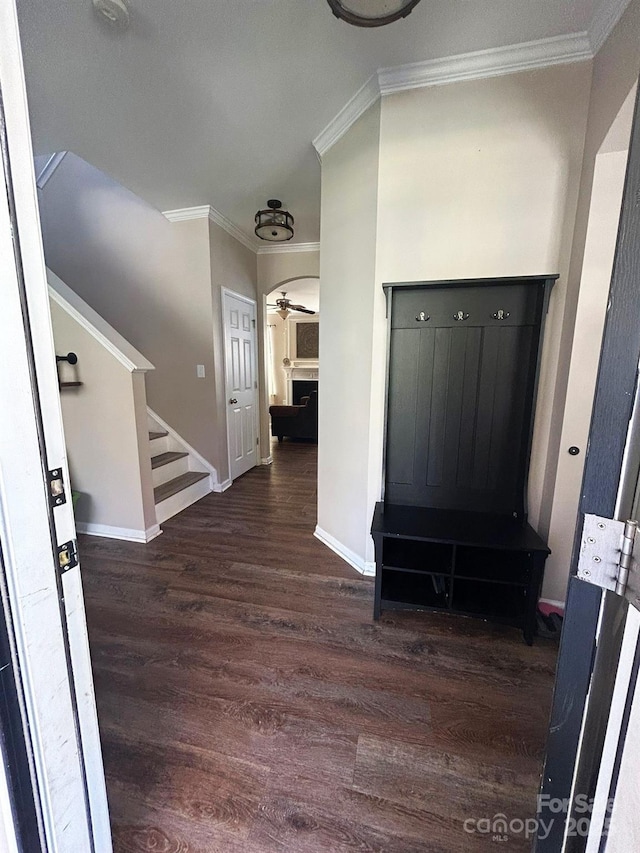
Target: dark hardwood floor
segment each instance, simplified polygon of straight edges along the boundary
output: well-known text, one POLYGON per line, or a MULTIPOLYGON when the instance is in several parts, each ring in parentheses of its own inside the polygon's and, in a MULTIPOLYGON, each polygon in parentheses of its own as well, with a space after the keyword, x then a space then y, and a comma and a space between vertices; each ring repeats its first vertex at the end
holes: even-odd
POLYGON ((504 814, 509 820, 533 816, 557 652, 547 640, 527 648, 518 630, 442 615, 397 613, 372 622, 373 581, 360 576, 312 536, 315 524, 316 448, 286 441, 274 447, 274 465, 251 470, 222 495, 210 495, 163 525, 164 534, 146 546, 88 537, 81 538, 81 556, 115 849, 116 853, 309 853, 353 851, 403 853, 531 849, 522 834, 497 845, 490 834, 464 832, 464 820, 504 814))

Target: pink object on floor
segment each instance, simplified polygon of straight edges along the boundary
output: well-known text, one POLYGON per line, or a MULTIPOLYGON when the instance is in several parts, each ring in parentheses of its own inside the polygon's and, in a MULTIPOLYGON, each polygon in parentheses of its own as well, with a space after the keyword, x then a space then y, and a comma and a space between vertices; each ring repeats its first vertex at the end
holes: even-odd
POLYGON ((554 613, 564 618, 564 607, 559 607, 555 605, 544 602, 539 602, 538 609, 546 616, 554 613))

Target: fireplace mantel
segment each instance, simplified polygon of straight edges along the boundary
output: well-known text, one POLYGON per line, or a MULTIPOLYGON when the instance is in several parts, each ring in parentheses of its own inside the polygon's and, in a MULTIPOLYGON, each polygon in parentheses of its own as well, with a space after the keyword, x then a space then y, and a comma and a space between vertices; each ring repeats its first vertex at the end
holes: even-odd
POLYGON ((289 365, 283 367, 286 378, 286 404, 290 405, 293 399, 293 392, 292 383, 296 380, 318 380, 319 372, 319 364, 318 360, 292 360, 289 365))

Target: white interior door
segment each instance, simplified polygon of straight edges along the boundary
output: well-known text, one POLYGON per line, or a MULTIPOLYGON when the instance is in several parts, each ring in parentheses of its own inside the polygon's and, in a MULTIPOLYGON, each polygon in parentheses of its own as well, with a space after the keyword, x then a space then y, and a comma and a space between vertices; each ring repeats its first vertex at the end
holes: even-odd
POLYGON ((9 0, 0 4, 0 279, 2 283, 0 319, 0 470, 0 533, 16 670, 19 674, 25 734, 32 755, 31 782, 39 811, 41 846, 51 853, 110 853, 111 839, 79 565, 71 560, 63 567, 59 548, 68 542, 71 555, 75 534, 39 221, 27 106, 15 5, 9 0), (52 502, 48 471, 65 481, 66 502, 52 502))
POLYGON ((256 345, 256 303, 229 291, 223 290, 226 383, 227 432, 228 438, 230 478, 235 479, 257 464, 258 443, 256 345))

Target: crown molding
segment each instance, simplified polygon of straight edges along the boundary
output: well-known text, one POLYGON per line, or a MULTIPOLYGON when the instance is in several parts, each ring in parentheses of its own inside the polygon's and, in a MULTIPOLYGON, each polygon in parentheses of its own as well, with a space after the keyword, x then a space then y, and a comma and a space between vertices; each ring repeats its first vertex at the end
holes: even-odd
MULTIPOLYGON (((320 158, 344 135, 357 120, 380 96, 418 88, 503 75, 536 68, 587 60, 593 58, 593 50, 589 36, 585 31, 564 36, 560 36, 498 48, 478 51, 399 66, 379 69, 350 100, 312 142, 320 158)), ((612 4, 625 3, 629 0, 606 0, 612 4)))
POLYGON ((253 238, 239 228, 217 210, 209 205, 194 206, 194 207, 163 211, 163 215, 171 222, 178 222, 199 219, 208 219, 218 225, 247 248, 257 254, 269 254, 292 253, 319 251, 320 246, 318 242, 287 244, 270 244, 265 246, 257 238, 253 238))
POLYGON ((531 69, 592 59, 591 47, 587 33, 577 33, 567 36, 562 36, 493 49, 485 50, 390 68, 383 68, 378 71, 378 83, 381 96, 411 89, 504 75, 531 69))
POLYGON ((313 252, 320 250, 320 242, 307 242, 309 243, 283 244, 274 244, 267 246, 262 246, 257 249, 257 254, 260 255, 273 254, 290 253, 313 252))
POLYGON ((209 207, 209 219, 222 228, 244 246, 254 252, 256 252, 259 246, 257 239, 248 234, 239 228, 222 214, 213 207, 209 207))
POLYGON ((629 4, 630 0, 602 0, 596 11, 588 31, 588 35, 593 55, 597 54, 600 49, 618 22, 629 4))
POLYGON ((163 214, 169 221, 174 222, 184 221, 204 218, 208 218, 210 209, 210 205, 205 205, 201 206, 164 211, 163 214))
POLYGON ((380 96, 377 74, 373 74, 366 82, 318 135, 312 143, 320 159, 350 128, 357 120, 380 96))
POLYGON ((194 206, 194 207, 163 211, 163 215, 171 222, 178 222, 199 219, 208 219, 218 225, 239 242, 247 248, 254 252, 258 252, 259 246, 257 240, 253 238, 234 224, 222 214, 210 205, 194 206))

